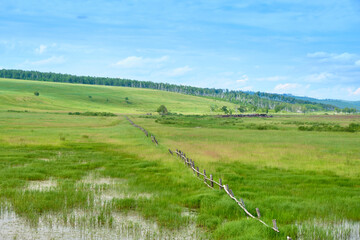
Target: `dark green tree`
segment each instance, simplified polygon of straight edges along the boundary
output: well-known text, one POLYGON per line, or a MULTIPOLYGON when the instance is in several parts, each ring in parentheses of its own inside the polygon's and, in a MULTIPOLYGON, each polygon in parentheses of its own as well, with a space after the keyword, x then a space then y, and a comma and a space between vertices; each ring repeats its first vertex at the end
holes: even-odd
POLYGON ((157 110, 157 111, 160 115, 164 115, 168 114, 168 111, 166 107, 164 106, 166 105, 160 105, 157 110))
POLYGON ((278 105, 276 105, 274 109, 276 113, 281 111, 282 109, 283 111, 284 106, 280 104, 278 105))
POLYGON ((229 112, 229 109, 228 111, 227 106, 224 106, 220 109, 226 114, 230 113, 229 112))
POLYGON ((34 94, 35 96, 39 96, 39 92, 37 91, 35 91, 34 94))
POLYGON ((246 108, 242 106, 241 105, 238 109, 240 113, 242 113, 246 112, 246 108))

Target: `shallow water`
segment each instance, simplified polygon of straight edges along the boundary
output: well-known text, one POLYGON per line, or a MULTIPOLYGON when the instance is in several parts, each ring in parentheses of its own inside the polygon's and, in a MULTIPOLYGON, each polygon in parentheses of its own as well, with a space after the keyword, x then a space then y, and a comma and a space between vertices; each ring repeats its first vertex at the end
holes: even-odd
POLYGON ((1 210, 0 223, 0 239, 5 240, 22 239, 26 240, 39 239, 89 239, 123 239, 127 240, 138 239, 202 239, 201 233, 198 233, 194 223, 191 223, 187 226, 181 229, 173 230, 168 230, 160 229, 156 222, 147 220, 135 213, 127 214, 112 213, 112 222, 111 226, 95 226, 89 223, 89 219, 94 217, 91 213, 87 213, 79 211, 75 211, 67 217, 66 223, 61 215, 46 215, 41 217, 37 226, 32 226, 22 218, 18 216, 11 209, 7 208, 1 210))
POLYGON ((50 191, 52 189, 56 188, 57 184, 57 182, 53 180, 49 179, 51 180, 39 181, 30 181, 27 187, 27 190, 44 191, 50 191))
POLYGON ((323 239, 318 237, 326 237, 325 239, 348 240, 360 240, 360 222, 354 222, 346 220, 331 222, 326 222, 316 220, 306 223, 301 224, 297 224, 299 231, 299 240, 318 239, 323 239))
MULTIPOLYGON (((3 205, 0 209, 0 240, 21 239, 27 240, 46 239, 126 239, 204 239, 203 235, 196 227, 194 215, 196 214, 184 208, 183 215, 189 217, 189 224, 181 229, 171 230, 160 228, 155 221, 151 221, 144 218, 136 212, 121 213, 117 212, 111 212, 107 205, 111 204, 113 199, 134 198, 150 198, 154 196, 149 193, 136 193, 128 191, 128 185, 126 179, 101 178, 95 173, 86 177, 77 183, 80 189, 84 184, 95 194, 94 199, 93 208, 88 210, 74 210, 70 212, 46 214, 41 215, 37 224, 31 223, 16 214, 10 205, 3 205)), ((43 181, 30 181, 24 190, 29 191, 51 191, 57 189, 57 182, 51 179, 43 181)))

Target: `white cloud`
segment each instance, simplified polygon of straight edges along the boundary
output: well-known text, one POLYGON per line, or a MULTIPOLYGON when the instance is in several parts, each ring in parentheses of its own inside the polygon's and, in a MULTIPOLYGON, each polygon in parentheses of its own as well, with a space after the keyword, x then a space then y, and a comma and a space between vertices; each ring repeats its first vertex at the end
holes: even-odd
POLYGON ((314 58, 320 58, 329 57, 329 54, 325 52, 315 52, 313 53, 309 53, 308 52, 307 57, 314 58))
POLYGON ((360 60, 357 60, 355 63, 356 66, 360 66, 360 60))
POLYGON ((275 86, 274 90, 279 91, 283 91, 291 89, 295 89, 296 88, 301 87, 301 85, 296 83, 287 83, 283 84, 279 84, 275 86))
POLYGON ((321 72, 323 73, 312 74, 304 77, 304 79, 306 82, 317 83, 321 83, 325 82, 331 78, 335 77, 334 76, 333 74, 326 72, 321 72))
POLYGON ((355 95, 360 95, 360 88, 359 88, 352 93, 355 95))
POLYGON ((355 96, 360 95, 360 87, 354 90, 350 88, 348 90, 349 94, 352 95, 357 95, 355 96))
POLYGON ((168 58, 167 56, 163 56, 159 58, 146 58, 134 56, 130 56, 117 62, 115 65, 118 66, 125 68, 136 68, 144 66, 146 64, 153 64, 160 63, 164 62, 168 60, 168 58))
POLYGON ((246 86, 239 89, 242 91, 252 91, 253 90, 253 86, 246 86))
POLYGON ((353 59, 358 55, 345 52, 340 54, 335 53, 319 52, 315 52, 313 53, 309 53, 308 52, 307 57, 317 59, 321 62, 341 62, 353 60, 353 59))
POLYGON ((131 56, 117 62, 116 65, 127 68, 137 67, 141 65, 143 65, 142 64, 144 60, 142 57, 131 56))
POLYGON ((37 61, 26 61, 25 64, 36 65, 41 65, 56 64, 60 64, 65 62, 65 60, 63 56, 58 56, 60 57, 54 56, 51 57, 46 59, 45 59, 37 61))
POLYGON ((249 80, 248 76, 244 74, 245 75, 242 75, 240 79, 236 80, 236 82, 241 83, 245 83, 249 80))
POLYGON ((38 54, 42 54, 46 51, 47 47, 46 45, 40 45, 39 47, 35 49, 35 52, 38 54))
POLYGON ((181 67, 170 70, 162 73, 164 75, 171 77, 181 76, 193 70, 193 69, 188 66, 183 66, 185 67, 181 67))
POLYGON ((274 81, 272 82, 279 81, 283 81, 289 79, 285 76, 270 76, 272 77, 257 78, 255 79, 258 81, 274 81))

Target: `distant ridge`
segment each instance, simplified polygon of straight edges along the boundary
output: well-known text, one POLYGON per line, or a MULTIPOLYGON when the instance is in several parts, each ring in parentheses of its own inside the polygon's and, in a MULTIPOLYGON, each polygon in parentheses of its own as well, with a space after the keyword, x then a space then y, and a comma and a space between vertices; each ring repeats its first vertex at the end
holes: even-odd
POLYGON ((116 78, 81 76, 77 76, 73 75, 47 72, 1 69, 0 72, 0 77, 4 78, 28 80, 86 84, 117 86, 154 89, 179 93, 197 96, 208 97, 216 99, 223 100, 237 104, 239 104, 239 111, 242 112, 251 111, 266 112, 270 109, 274 109, 276 112, 280 111, 297 112, 320 111, 333 111, 337 106, 332 104, 316 101, 318 99, 302 99, 299 97, 289 96, 278 94, 259 92, 254 93, 224 89, 204 88, 164 83, 158 83, 147 81, 141 81, 128 79, 116 78))
POLYGON ((360 108, 360 101, 350 101, 335 99, 318 99, 309 97, 305 97, 295 96, 286 94, 284 95, 292 97, 294 98, 318 103, 327 104, 333 105, 337 107, 342 109, 347 107, 350 108, 354 108, 358 110, 359 112, 360 108))

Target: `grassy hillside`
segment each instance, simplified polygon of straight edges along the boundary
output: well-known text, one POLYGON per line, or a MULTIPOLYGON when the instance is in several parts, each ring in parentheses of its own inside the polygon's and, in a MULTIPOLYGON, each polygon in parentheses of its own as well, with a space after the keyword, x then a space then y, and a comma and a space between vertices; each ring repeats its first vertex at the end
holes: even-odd
POLYGON ((14 110, 45 111, 49 112, 60 111, 66 112, 73 111, 95 111, 119 113, 151 113, 155 112, 159 105, 164 104, 170 112, 188 114, 210 114, 210 105, 227 106, 234 109, 234 104, 226 102, 175 93, 156 90, 121 87, 101 86, 47 82, 17 80, 11 79, 0 79, 0 109, 5 110, 14 110), (39 92, 39 96, 34 95, 35 90, 39 92), (124 100, 127 96, 128 101, 124 100))
POLYGON ((254 111, 261 112, 266 112, 269 110, 274 110, 277 112, 283 110, 287 112, 298 112, 309 111, 313 112, 326 111, 333 111, 335 107, 331 105, 302 100, 280 94, 276 94, 261 92, 248 92, 210 88, 204 88, 164 83, 157 83, 149 81, 142 81, 126 79, 101 77, 81 76, 66 74, 47 72, 2 69, 0 72, 0 77, 11 79, 32 80, 50 82, 58 82, 96 85, 117 86, 142 88, 160 90, 210 98, 218 100, 222 100, 241 105, 241 111, 245 112, 250 112, 254 111))

